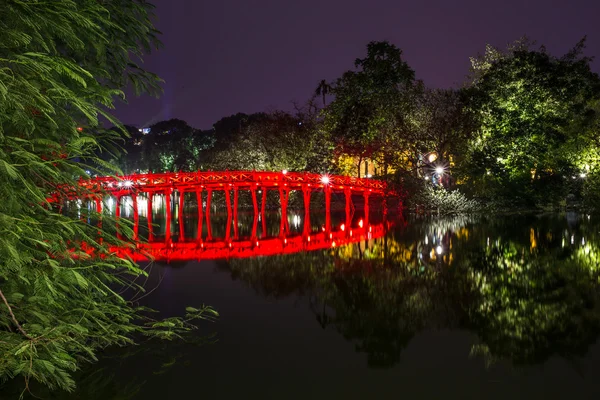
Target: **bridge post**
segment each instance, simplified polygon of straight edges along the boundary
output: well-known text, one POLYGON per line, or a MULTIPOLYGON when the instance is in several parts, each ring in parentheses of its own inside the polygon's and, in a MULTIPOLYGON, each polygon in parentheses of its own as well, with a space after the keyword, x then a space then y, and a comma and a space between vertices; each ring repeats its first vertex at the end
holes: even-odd
POLYGON ((327 234, 331 231, 331 217, 330 213, 331 205, 331 189, 330 185, 326 185, 324 188, 325 193, 326 211, 326 226, 325 228, 327 234))
POLYGON ((212 240, 212 232, 210 218, 211 203, 212 195, 212 189, 208 188, 207 191, 206 213, 207 233, 207 239, 208 241, 212 240))
POLYGON ((133 239, 137 241, 139 237, 139 216, 138 207, 137 196, 137 192, 134 192, 132 195, 133 212, 134 222, 134 235, 133 239))
POLYGON ((100 197, 97 196, 93 199, 95 200, 96 210, 97 213, 100 214, 102 213, 102 202, 100 197))
POLYGON ((197 239, 200 243, 202 240, 202 228, 203 224, 202 205, 202 189, 198 190, 196 190, 197 208, 198 217, 197 228, 197 239))
POLYGON ((226 236, 226 240, 229 241, 230 239, 231 233, 232 213, 231 200, 231 196, 229 188, 226 188, 224 191, 226 200, 227 210, 227 215, 226 236))
POLYGON ((171 196, 172 190, 173 189, 169 188, 165 190, 165 197, 166 219, 165 240, 167 244, 169 246, 171 239, 171 196))
POLYGON ((304 235, 308 235, 311 233, 310 212, 310 204, 311 190, 305 183, 302 187, 303 196, 304 204, 304 222, 303 229, 304 235))
POLYGON ((282 188, 279 188, 279 202, 281 205, 281 220, 279 224, 279 236, 284 237, 285 235, 285 224, 287 220, 287 209, 285 205, 285 194, 282 188))
POLYGON ((255 242, 257 237, 258 212, 258 208, 256 192, 256 187, 254 186, 250 189, 251 193, 254 213, 252 231, 252 241, 255 242))
POLYGON ((364 208, 365 216, 364 225, 365 227, 368 226, 369 222, 369 194, 371 194, 367 191, 366 190, 363 194, 364 198, 364 208))
POLYGON ((233 211, 234 233, 234 239, 237 240, 239 236, 238 227, 238 188, 234 187, 233 191, 234 191, 233 211))
POLYGON ((98 218, 97 225, 99 229, 98 233, 100 237, 98 242, 102 244, 103 241, 101 227, 102 229, 102 217, 103 205, 102 198, 98 196, 95 196, 96 210, 98 214, 98 218))
POLYGON ((121 235, 119 230, 119 226, 120 212, 121 195, 116 195, 115 213, 116 225, 117 238, 121 239, 121 235))
POLYGON ((346 215, 345 226, 348 231, 351 229, 351 212, 352 194, 351 189, 347 188, 344 190, 345 196, 345 213, 346 215))
POLYGON ((152 206, 154 194, 153 192, 147 192, 147 211, 148 233, 148 240, 150 243, 153 239, 153 231, 152 218, 153 208, 152 206))
POLYGON ((267 235, 266 214, 265 216, 266 209, 267 197, 267 190, 268 190, 266 186, 264 186, 262 190, 261 209, 261 223, 262 221, 261 228, 261 235, 264 239, 267 235))
POLYGON ((179 228, 179 236, 178 241, 183 241, 184 239, 184 215, 183 211, 184 207, 185 192, 182 188, 182 190, 178 190, 179 198, 178 222, 179 228))

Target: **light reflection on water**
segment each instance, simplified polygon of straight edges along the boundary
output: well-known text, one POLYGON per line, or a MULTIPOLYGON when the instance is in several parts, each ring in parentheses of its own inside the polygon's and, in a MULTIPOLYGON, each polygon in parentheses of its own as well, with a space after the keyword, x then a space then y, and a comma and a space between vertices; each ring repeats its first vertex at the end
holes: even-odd
MULTIPOLYGON (((118 350, 114 355, 119 357, 102 361, 95 369, 106 368, 114 379, 89 380, 80 390, 80 398, 114 399, 130 390, 133 399, 193 398, 201 386, 202 395, 223 398, 393 398, 400 392, 412 398, 596 398, 600 393, 600 348, 597 342, 600 331, 600 219, 589 215, 562 215, 494 217, 461 216, 444 218, 410 216, 396 220, 393 228, 382 237, 320 251, 258 258, 160 264, 154 265, 150 283, 162 282, 144 304, 161 310, 164 315, 177 315, 188 305, 211 304, 222 314, 215 324, 203 324, 193 340, 204 340, 206 332, 217 331, 218 343, 206 346, 189 343, 146 344, 128 357, 118 350), (131 382, 141 383, 132 390, 131 382)), ((278 232, 278 213, 268 213, 269 232, 278 232)), ((323 223, 323 215, 314 214, 315 229, 323 223)), ((222 215, 215 218, 214 230, 225 219, 222 215)), ((241 228, 252 220, 250 215, 239 223, 241 228)), ((291 227, 295 226, 294 214, 290 212, 291 227)), ((359 212, 352 223, 358 224, 359 212)), ((336 217, 336 227, 343 221, 336 217)))

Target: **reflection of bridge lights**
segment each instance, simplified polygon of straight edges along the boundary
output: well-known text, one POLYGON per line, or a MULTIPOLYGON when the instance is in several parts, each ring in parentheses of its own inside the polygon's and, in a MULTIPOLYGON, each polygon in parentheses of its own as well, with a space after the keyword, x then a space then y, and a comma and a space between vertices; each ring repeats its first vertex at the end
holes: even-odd
POLYGON ((443 247, 439 245, 436 248, 436 252, 439 256, 440 255, 443 253, 443 247))
POLYGON ((363 226, 363 221, 364 220, 360 219, 358 224, 361 229, 363 226))
POLYGON ((328 176, 327 175, 323 175, 321 178, 321 182, 326 185, 329 184, 330 180, 328 176))

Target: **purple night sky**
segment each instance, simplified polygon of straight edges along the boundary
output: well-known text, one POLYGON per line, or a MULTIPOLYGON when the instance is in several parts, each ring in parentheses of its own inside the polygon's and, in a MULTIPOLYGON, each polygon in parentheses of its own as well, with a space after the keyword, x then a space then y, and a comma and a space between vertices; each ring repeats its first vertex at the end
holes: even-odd
MULTIPOLYGON (((562 55, 584 36, 588 36, 586 55, 600 55, 600 26, 597 21, 600 10, 600 2, 591 0, 509 0, 492 2, 483 0, 424 0, 418 1, 372 0, 151 0, 156 6, 157 28, 163 32, 164 48, 147 57, 144 66, 165 79, 163 96, 159 99, 146 96, 139 98, 129 97, 129 105, 118 104, 116 115, 125 123, 140 126, 171 118, 181 118, 196 128, 207 129, 220 118, 240 112, 250 113, 275 109, 292 110, 292 101, 303 102, 310 97, 320 79, 333 80, 352 67, 355 59, 365 55, 367 42, 375 40, 388 40, 403 50, 405 59, 416 72, 417 77, 431 87, 456 87, 462 83, 469 69, 469 57, 483 52, 486 43, 501 47, 524 35, 546 46, 552 54, 562 55)), ((599 62, 594 62, 593 69, 599 71, 599 62)))

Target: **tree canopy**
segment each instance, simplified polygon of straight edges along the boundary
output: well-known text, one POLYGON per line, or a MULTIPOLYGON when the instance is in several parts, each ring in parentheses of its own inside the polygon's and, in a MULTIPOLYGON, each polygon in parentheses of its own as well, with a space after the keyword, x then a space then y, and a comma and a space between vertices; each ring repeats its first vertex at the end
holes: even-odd
MULTIPOLYGON (((112 345, 131 343, 138 334, 172 338, 192 327, 186 320, 174 318, 163 321, 154 320, 122 295, 125 290, 143 290, 136 280, 146 272, 129 260, 119 258, 108 252, 108 246, 118 242, 114 235, 114 223, 109 216, 79 209, 87 218, 72 218, 62 214, 46 200, 62 193, 61 187, 76 187, 76 179, 87 176, 87 170, 105 174, 115 171, 112 165, 94 156, 100 143, 115 137, 115 132, 101 128, 101 117, 119 126, 109 112, 117 98, 123 98, 123 88, 130 84, 138 92, 158 93, 160 79, 139 66, 142 55, 160 44, 151 21, 153 6, 145 1, 93 0, 34 2, 7 0, 0 3, 0 182, 0 367, 0 380, 23 377, 26 389, 33 380, 55 388, 72 390, 75 384, 70 375, 81 363, 95 360, 97 350, 112 345), (88 257, 81 247, 85 244, 103 258, 88 257), (102 217, 102 229, 94 225, 102 217), (99 229, 103 240, 98 239, 99 229)), ((201 317, 204 310, 189 308, 189 318, 201 317)), ((132 232, 123 226, 124 236, 132 232)))

